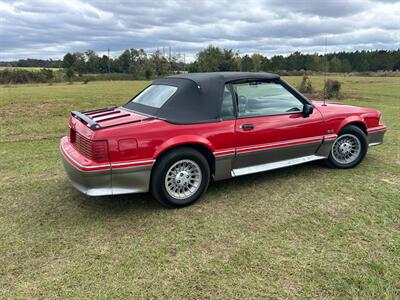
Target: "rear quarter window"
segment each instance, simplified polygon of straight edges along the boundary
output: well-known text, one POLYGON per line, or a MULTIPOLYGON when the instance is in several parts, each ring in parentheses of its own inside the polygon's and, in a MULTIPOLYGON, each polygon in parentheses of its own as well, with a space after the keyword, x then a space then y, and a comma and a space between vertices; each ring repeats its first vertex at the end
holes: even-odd
POLYGON ((132 103, 136 103, 144 105, 155 108, 159 108, 164 105, 165 102, 176 92, 178 88, 173 86, 165 85, 151 85, 144 90, 131 101, 132 103))

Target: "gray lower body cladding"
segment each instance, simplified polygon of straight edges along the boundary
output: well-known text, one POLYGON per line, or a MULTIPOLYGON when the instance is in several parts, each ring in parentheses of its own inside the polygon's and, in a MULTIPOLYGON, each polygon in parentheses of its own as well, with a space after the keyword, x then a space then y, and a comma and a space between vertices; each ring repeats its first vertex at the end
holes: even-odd
POLYGON ((317 142, 308 143, 297 145, 293 145, 263 150, 238 154, 233 163, 233 167, 231 171, 231 175, 232 177, 267 171, 280 168, 291 166, 316 160, 324 159, 328 157, 333 141, 324 141, 323 143, 317 142))
POLYGON ((368 133, 367 138, 369 146, 374 146, 379 145, 383 143, 384 133, 385 135, 385 130, 378 130, 380 131, 370 132, 368 133))
POLYGON ((74 187, 81 192, 90 196, 98 196, 111 195, 148 192, 149 188, 152 166, 144 166, 119 169, 113 169, 97 171, 92 171, 88 172, 79 170, 74 166, 63 156, 62 157, 63 164, 69 179, 74 187))
POLYGON ((311 155, 315 153, 321 144, 320 140, 319 142, 307 143, 296 145, 291 145, 273 148, 260 150, 241 153, 237 153, 235 158, 233 162, 233 169, 236 169, 254 165, 264 164, 269 163, 300 157, 311 155))

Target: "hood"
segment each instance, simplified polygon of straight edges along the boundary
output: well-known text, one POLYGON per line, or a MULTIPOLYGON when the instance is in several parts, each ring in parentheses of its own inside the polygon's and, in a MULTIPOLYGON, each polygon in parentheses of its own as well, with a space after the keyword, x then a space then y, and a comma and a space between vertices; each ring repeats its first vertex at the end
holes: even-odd
POLYGON ((344 113, 375 113, 378 112, 374 109, 343 104, 337 102, 333 102, 327 101, 325 106, 323 101, 314 101, 313 99, 312 103, 320 112, 325 113, 323 112, 329 113, 327 112, 344 113))

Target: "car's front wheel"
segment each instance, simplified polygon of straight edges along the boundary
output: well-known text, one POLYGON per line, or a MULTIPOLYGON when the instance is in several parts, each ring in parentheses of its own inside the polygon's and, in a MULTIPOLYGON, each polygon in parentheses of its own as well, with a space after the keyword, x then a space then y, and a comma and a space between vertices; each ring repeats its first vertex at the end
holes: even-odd
POLYGON ((151 183, 151 191, 154 197, 162 204, 167 207, 176 208, 182 207, 190 205, 199 199, 207 189, 210 179, 210 169, 207 161, 201 153, 192 148, 185 147, 171 150, 159 160, 154 167, 151 183))
POLYGON ((366 136, 364 132, 359 128, 353 125, 349 125, 342 130, 339 135, 334 142, 331 149, 330 155, 326 161, 329 167, 342 168, 342 169, 351 168, 359 164, 364 158, 366 154, 368 149, 368 145, 366 136))

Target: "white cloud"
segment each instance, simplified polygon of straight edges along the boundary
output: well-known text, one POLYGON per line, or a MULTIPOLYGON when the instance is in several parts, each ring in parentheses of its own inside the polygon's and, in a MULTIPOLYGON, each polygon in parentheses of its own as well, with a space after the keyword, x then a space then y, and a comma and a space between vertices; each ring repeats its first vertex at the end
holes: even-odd
POLYGON ((144 48, 150 51, 159 48, 171 46, 174 51, 186 52, 188 57, 192 57, 195 52, 209 44, 236 49, 242 53, 259 52, 267 55, 286 54, 297 50, 305 52, 324 51, 324 36, 328 37, 329 50, 333 51, 377 48, 394 49, 400 48, 400 1, 347 0, 258 0, 243 1, 211 0, 198 1, 172 0, 147 1, 143 0, 128 1, 122 0, 111 1, 101 0, 52 0, 26 0, 24 1, 0 1, 0 60, 9 60, 29 57, 46 58, 60 58, 67 51, 83 51, 90 49, 100 52, 105 52, 109 46, 114 54, 127 48, 144 48))

